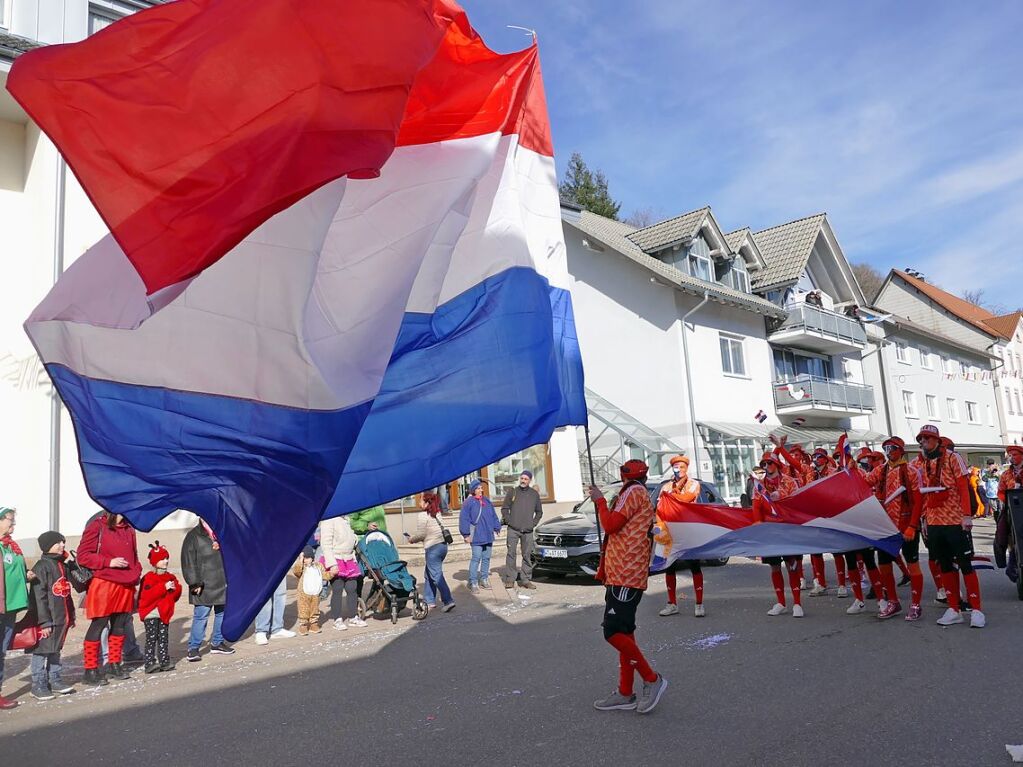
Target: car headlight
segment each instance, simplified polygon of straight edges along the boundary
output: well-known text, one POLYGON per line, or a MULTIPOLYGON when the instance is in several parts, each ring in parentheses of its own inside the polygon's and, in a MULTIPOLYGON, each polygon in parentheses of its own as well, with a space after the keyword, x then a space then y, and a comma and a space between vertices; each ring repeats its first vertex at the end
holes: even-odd
POLYGON ((584 540, 587 543, 598 543, 600 539, 598 534, 596 532, 585 535, 584 540))

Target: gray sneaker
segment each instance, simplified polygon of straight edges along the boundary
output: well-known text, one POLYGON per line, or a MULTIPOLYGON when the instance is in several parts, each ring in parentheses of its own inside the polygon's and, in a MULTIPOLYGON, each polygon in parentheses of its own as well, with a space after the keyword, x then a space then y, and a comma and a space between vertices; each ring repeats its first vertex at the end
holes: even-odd
POLYGON ((657 679, 653 682, 649 683, 645 682, 636 707, 637 713, 643 714, 651 712, 659 702, 665 691, 668 684, 666 680, 662 675, 658 675, 657 679))
POLYGON ((469 587, 470 593, 474 594, 478 594, 480 593, 480 589, 478 585, 474 583, 473 583, 469 585, 469 587))
POLYGON ((601 711, 630 710, 635 710, 637 707, 637 699, 636 695, 626 696, 622 694, 617 689, 605 698, 594 702, 594 708, 601 711))

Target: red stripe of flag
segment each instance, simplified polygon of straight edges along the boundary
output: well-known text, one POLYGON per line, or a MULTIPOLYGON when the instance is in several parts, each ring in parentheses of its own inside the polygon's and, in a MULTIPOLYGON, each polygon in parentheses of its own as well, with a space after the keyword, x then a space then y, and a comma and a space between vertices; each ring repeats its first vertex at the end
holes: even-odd
POLYGON ((341 176, 373 177, 392 153, 414 79, 435 54, 450 24, 462 11, 450 0, 179 0, 132 15, 80 43, 43 47, 19 57, 8 78, 8 89, 57 146, 151 293, 191 277, 219 259, 264 221, 321 186, 341 176))

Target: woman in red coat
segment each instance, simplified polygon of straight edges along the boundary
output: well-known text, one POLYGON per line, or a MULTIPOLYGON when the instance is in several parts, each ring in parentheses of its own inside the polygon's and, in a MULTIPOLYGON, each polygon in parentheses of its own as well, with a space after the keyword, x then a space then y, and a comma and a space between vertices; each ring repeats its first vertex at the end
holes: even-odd
POLYGON ((127 679, 130 675, 121 662, 125 636, 134 608, 135 592, 142 570, 138 555, 136 533, 121 515, 106 512, 92 520, 87 524, 79 545, 77 556, 78 562, 94 572, 88 587, 85 604, 87 617, 91 622, 85 636, 84 649, 85 685, 107 685, 106 674, 99 667, 101 648, 100 641, 103 630, 109 626, 108 650, 109 674, 118 679, 127 679))

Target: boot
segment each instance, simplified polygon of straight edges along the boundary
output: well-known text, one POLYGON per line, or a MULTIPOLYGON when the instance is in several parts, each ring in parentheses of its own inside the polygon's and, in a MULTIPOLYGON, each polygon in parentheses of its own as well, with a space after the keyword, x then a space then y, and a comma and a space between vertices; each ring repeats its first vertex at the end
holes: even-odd
POLYGON ((118 680, 125 680, 130 679, 130 672, 125 667, 123 663, 120 662, 116 663, 109 663, 107 666, 107 675, 118 680))
POLYGON ((159 663, 154 660, 146 664, 144 668, 144 673, 147 674, 157 673, 157 672, 161 671, 161 667, 159 663))
POLYGON ((160 664, 160 672, 168 672, 172 671, 176 668, 176 664, 172 660, 167 660, 160 664))
POLYGON ((297 631, 298 635, 302 636, 306 636, 309 632, 309 624, 307 620, 301 619, 298 624, 297 631))
POLYGON ((104 673, 99 668, 92 668, 84 670, 83 684, 90 686, 101 686, 108 685, 109 683, 104 673))

